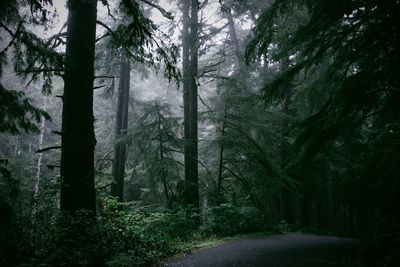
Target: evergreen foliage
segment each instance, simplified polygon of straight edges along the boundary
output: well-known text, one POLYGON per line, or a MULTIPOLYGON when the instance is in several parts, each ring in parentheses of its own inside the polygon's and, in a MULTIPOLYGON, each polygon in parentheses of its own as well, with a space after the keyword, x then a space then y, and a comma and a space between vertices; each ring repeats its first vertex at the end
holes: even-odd
MULTIPOLYGON (((338 178, 335 183, 337 197, 333 201, 342 205, 349 205, 350 213, 348 224, 350 228, 382 242, 397 248, 396 240, 398 233, 399 214, 388 207, 398 206, 400 189, 398 175, 391 172, 398 169, 390 163, 399 159, 397 143, 393 138, 398 132, 395 128, 399 121, 399 29, 398 16, 400 8, 398 1, 312 1, 278 0, 272 2, 271 6, 265 10, 258 20, 253 32, 254 36, 248 46, 246 55, 249 62, 256 58, 264 58, 269 64, 289 59, 288 67, 278 72, 272 81, 264 86, 261 98, 267 103, 280 98, 283 91, 289 87, 293 87, 295 100, 305 112, 294 130, 298 132, 293 148, 292 167, 302 185, 303 197, 303 222, 310 223, 310 215, 316 211, 305 207, 317 196, 311 196, 311 191, 318 186, 319 180, 310 179, 322 174, 316 166, 329 166, 324 183, 332 184, 329 176, 338 178), (297 16, 297 23, 291 26, 290 21, 297 16), (288 22, 290 26, 285 28, 283 22, 288 22), (300 96, 308 102, 299 102, 300 96), (390 203, 381 201, 390 199, 390 203), (379 160, 385 158, 384 164, 379 160)), ((328 203, 320 205, 333 205, 328 203)))
POLYGON ((0 132, 4 133, 19 134, 23 132, 38 132, 39 130, 35 122, 39 122, 42 116, 49 120, 50 116, 46 112, 41 109, 36 108, 30 103, 29 99, 25 97, 23 92, 6 90, 0 83, 0 132))
POLYGON ((128 144, 132 154, 133 164, 132 168, 135 170, 130 179, 136 182, 136 186, 142 185, 142 197, 144 204, 151 200, 156 194, 156 199, 163 199, 170 203, 177 202, 182 192, 178 192, 178 184, 180 184, 180 164, 179 157, 182 152, 183 144, 178 135, 180 128, 179 121, 180 119, 174 116, 169 105, 158 100, 143 103, 135 100, 135 105, 139 106, 140 113, 136 115, 131 128, 123 139, 118 141, 123 142, 128 144), (162 191, 162 196, 157 194, 162 191))
POLYGON ((323 1, 310 1, 306 4, 301 1, 288 1, 274 1, 271 7, 266 10, 258 20, 258 24, 254 31, 254 38, 248 46, 247 56, 269 54, 273 60, 278 61, 284 58, 292 57, 290 67, 278 76, 264 89, 265 95, 269 95, 292 82, 295 78, 300 79, 314 76, 318 77, 307 86, 306 90, 316 90, 329 92, 327 98, 318 111, 308 121, 310 126, 298 141, 312 140, 318 143, 322 139, 332 139, 350 126, 359 126, 369 118, 390 122, 396 117, 397 109, 396 100, 399 92, 398 67, 398 32, 394 9, 398 11, 398 3, 394 1, 387 2, 375 1, 337 1, 330 3, 323 1), (276 22, 291 12, 301 12, 307 17, 291 31, 284 40, 276 40, 277 34, 276 22), (278 41, 279 49, 271 52, 271 45, 278 41), (321 127, 323 131, 315 131, 321 127))
POLYGON ((400 204, 400 145, 399 99, 400 1, 356 0, 273 0, 171 1, 135 0, 69 1, 69 28, 47 37, 47 32, 54 32, 56 2, 49 0, 2 0, 0 4, 0 225, 0 266, 149 266, 174 253, 181 252, 190 241, 266 230, 283 234, 297 231, 362 238, 364 243, 360 250, 359 266, 398 266, 400 219, 397 209, 400 204), (61 102, 65 111, 61 117, 61 102))
MULTIPOLYGON (((30 23, 46 26, 49 22, 49 11, 45 8, 53 3, 47 0, 35 1, 27 1, 23 3, 19 1, 9 0, 11 1, 2 1, 0 27, 3 33, 0 40, 7 43, 0 52, 0 77, 3 76, 5 67, 12 62, 14 73, 25 79, 30 78, 29 85, 32 81, 42 78, 43 82, 43 92, 50 93, 52 86, 52 73, 57 72, 62 72, 62 56, 54 50, 62 43, 62 34, 54 35, 47 40, 43 40, 26 27, 30 23), (31 16, 24 17, 19 9, 22 5, 26 5, 30 9, 31 16)), ((21 130, 27 132, 37 132, 38 129, 35 123, 40 121, 41 115, 50 120, 49 115, 42 110, 34 107, 21 91, 8 90, 2 82, 0 85, 0 97, 1 107, 0 132, 9 132, 13 134, 21 133, 21 130)))

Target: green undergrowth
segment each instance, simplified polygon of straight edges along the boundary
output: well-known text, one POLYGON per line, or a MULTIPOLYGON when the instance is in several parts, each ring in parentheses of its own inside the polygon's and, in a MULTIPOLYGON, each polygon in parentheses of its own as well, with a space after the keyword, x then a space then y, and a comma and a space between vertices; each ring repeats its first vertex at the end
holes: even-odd
POLYGON ((257 218, 256 210, 249 208, 242 208, 224 204, 209 209, 202 213, 201 218, 192 210, 184 207, 148 209, 129 203, 120 204, 114 199, 104 199, 99 216, 95 217, 87 213, 61 214, 54 212, 52 216, 38 221, 34 228, 29 228, 28 224, 22 223, 9 232, 7 237, 0 233, 0 238, 7 241, 0 246, 0 266, 113 266, 120 267, 151 266, 172 256, 187 253, 193 250, 216 245, 224 242, 268 234, 262 231, 263 227, 258 221, 252 218, 257 218), (198 221, 204 221, 199 228, 198 221))

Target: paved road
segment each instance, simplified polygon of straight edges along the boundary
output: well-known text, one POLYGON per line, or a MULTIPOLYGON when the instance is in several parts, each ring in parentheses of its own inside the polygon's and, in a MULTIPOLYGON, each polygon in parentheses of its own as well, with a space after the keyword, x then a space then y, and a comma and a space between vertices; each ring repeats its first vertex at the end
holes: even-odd
POLYGON ((357 240, 352 239, 312 235, 292 234, 287 235, 261 236, 257 238, 230 242, 214 247, 198 250, 186 256, 172 260, 169 262, 161 264, 160 267, 231 267, 235 266, 240 267, 310 267, 341 266, 346 267, 357 266, 352 260, 359 243, 357 240))

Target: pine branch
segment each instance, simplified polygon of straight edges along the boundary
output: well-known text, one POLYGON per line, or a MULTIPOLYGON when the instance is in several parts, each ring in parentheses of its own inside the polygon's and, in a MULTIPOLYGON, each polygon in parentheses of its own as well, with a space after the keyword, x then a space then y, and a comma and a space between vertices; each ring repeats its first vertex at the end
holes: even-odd
POLYGON ((13 33, 6 27, 5 26, 5 25, 0 22, 0 26, 4 28, 12 37, 12 39, 9 43, 0 53, 1 54, 5 53, 8 49, 10 47, 13 45, 14 45, 15 40, 16 40, 22 26, 22 21, 20 21, 17 27, 17 30, 13 33))

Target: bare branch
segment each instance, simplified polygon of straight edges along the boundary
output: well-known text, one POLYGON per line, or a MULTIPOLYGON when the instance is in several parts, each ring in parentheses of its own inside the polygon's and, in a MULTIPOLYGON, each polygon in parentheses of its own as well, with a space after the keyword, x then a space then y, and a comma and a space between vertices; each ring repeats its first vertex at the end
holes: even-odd
POLYGON ((110 6, 107 0, 101 0, 102 4, 107 7, 107 11, 109 16, 115 21, 116 21, 116 19, 111 13, 110 6))
POLYGON ((54 165, 48 164, 47 167, 48 169, 53 170, 56 168, 61 168, 61 166, 59 165, 54 165))
POLYGON ((35 151, 37 152, 34 153, 42 153, 48 151, 57 149, 61 149, 63 147, 61 146, 53 146, 45 148, 35 151))
POLYGON ((205 74, 217 71, 219 70, 214 67, 218 67, 221 64, 225 62, 225 59, 223 59, 215 63, 213 63, 209 65, 205 66, 198 76, 199 78, 205 76, 205 74))
POLYGON ((51 131, 52 134, 59 135, 61 136, 62 134, 62 132, 60 131, 51 131))
POLYGON ((214 112, 205 102, 200 95, 199 93, 198 96, 198 97, 202 104, 210 110, 210 112, 214 112))
POLYGON ((106 37, 112 35, 109 33, 107 33, 99 37, 95 40, 96 43, 102 39, 106 37))
POLYGON ((109 33, 113 35, 114 33, 114 31, 104 23, 98 20, 97 19, 96 23, 101 26, 105 28, 109 33))
POLYGON ((108 86, 106 85, 99 85, 101 86, 97 86, 93 87, 93 90, 95 90, 108 86))
POLYGON ((162 15, 168 19, 173 20, 174 18, 171 13, 172 12, 169 12, 164 9, 158 5, 151 2, 147 0, 139 0, 146 4, 157 9, 162 15))
POLYGON ((101 75, 99 76, 94 76, 94 79, 108 78, 112 79, 119 78, 118 76, 111 76, 105 75, 101 75))

